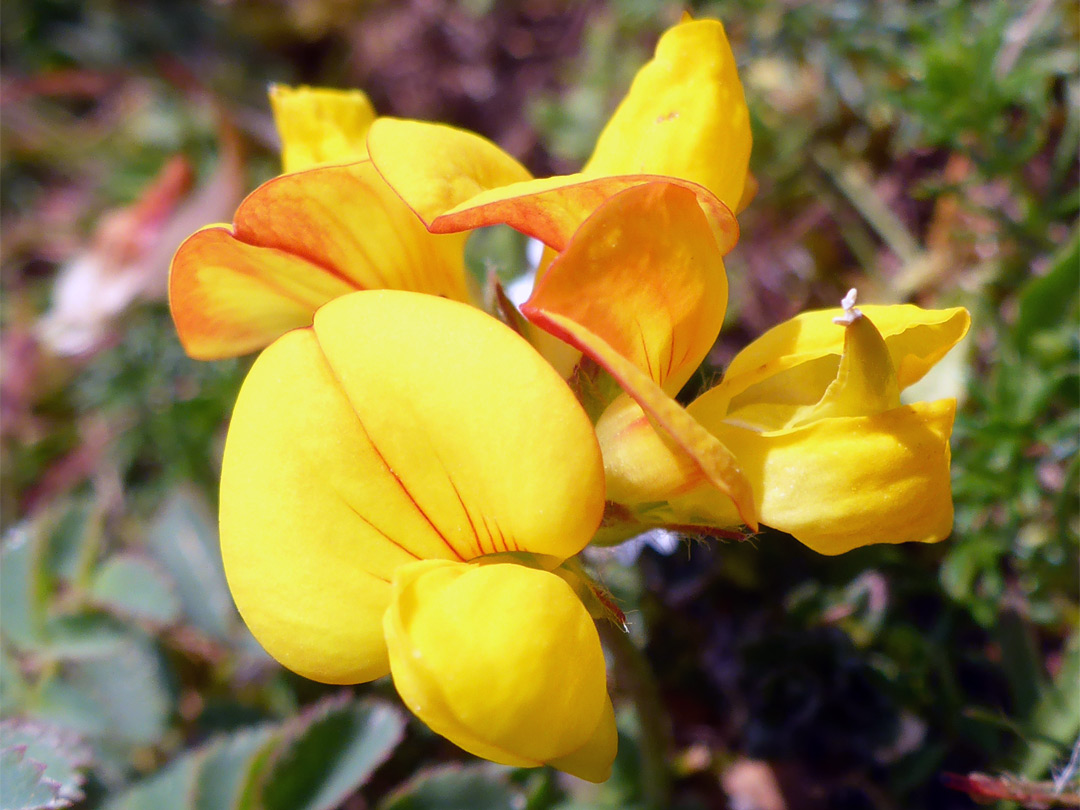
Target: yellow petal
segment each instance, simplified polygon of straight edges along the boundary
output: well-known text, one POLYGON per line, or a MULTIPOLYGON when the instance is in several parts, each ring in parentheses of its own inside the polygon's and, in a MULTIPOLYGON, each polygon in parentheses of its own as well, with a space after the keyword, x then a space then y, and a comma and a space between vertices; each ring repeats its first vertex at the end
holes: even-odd
POLYGON ((423 562, 399 568, 394 581, 394 596, 383 623, 394 682, 406 705, 434 730, 474 754, 509 765, 530 767, 579 753, 580 774, 606 778, 616 747, 592 745, 606 750, 581 752, 592 740, 614 730, 614 717, 608 713, 604 656, 592 618, 568 584, 554 574, 510 563, 480 565, 423 562))
POLYGON ((752 491, 735 458, 722 442, 706 430, 646 374, 598 336, 576 322, 559 314, 531 307, 525 314, 530 320, 585 353, 611 374, 624 390, 640 405, 655 427, 695 465, 706 482, 735 503, 742 522, 756 530, 757 516, 752 491))
POLYGON ((786 426, 794 427, 824 418, 852 416, 869 416, 899 407, 901 403, 896 374, 887 345, 868 317, 860 313, 852 315, 850 321, 842 326, 845 332, 845 342, 836 377, 829 385, 819 402, 807 409, 801 409, 786 426))
POLYGON ((429 225, 433 233, 448 233, 497 224, 505 224, 539 240, 553 250, 561 252, 582 223, 607 199, 630 188, 661 182, 680 186, 693 192, 706 217, 721 254, 729 252, 737 242, 739 233, 738 224, 730 209, 703 186, 678 177, 639 174, 593 177, 582 174, 574 174, 525 181, 495 188, 470 197, 432 220, 429 225))
POLYGON ((670 438, 655 429, 640 405, 627 395, 621 395, 603 412, 595 427, 604 461, 607 500, 628 507, 665 501, 699 485, 705 480, 701 467, 670 438))
POLYGON ((319 310, 313 328, 296 330, 276 341, 257 359, 239 395, 226 445, 221 488, 221 542, 230 587, 246 623, 272 656, 306 677, 333 683, 358 682, 386 674, 386 659, 378 624, 389 597, 388 583, 400 565, 420 559, 469 559, 483 554, 520 550, 565 559, 587 545, 604 510, 602 463, 590 422, 563 381, 525 341, 496 320, 468 306, 436 297, 397 291, 370 291, 341 296, 319 310))
POLYGON ((294 172, 320 165, 355 162, 367 158, 366 137, 368 129, 375 118, 375 112, 366 95, 360 90, 339 90, 327 88, 299 87, 272 84, 269 94, 275 122, 281 140, 283 168, 284 172, 294 172))
POLYGON ((601 783, 610 778, 614 759, 617 752, 618 736, 613 706, 610 698, 605 695, 604 711, 591 737, 582 747, 567 755, 549 760, 547 764, 557 769, 594 783, 601 783))
POLYGON ((373 162, 387 182, 427 225, 436 217, 484 191, 532 178, 528 170, 494 143, 475 133, 445 125, 386 117, 380 117, 372 126, 368 135, 368 148, 373 162))
MULTIPOLYGON (((789 533, 819 553, 833 555, 873 543, 936 542, 949 536, 953 518, 949 469, 950 455, 949 440, 955 412, 954 400, 908 405, 870 416, 823 419, 801 427, 764 434, 725 425, 709 425, 737 457, 753 487, 763 523, 789 533)), ((673 502, 675 510, 709 509, 716 494, 703 489, 673 502)))
POLYGON ((654 183, 629 188, 605 201, 578 231, 564 252, 555 260, 521 310, 527 315, 535 309, 579 323, 644 372, 669 395, 676 394, 708 353, 720 330, 727 302, 727 282, 723 262, 707 222, 692 193, 672 184, 654 183))
MULTIPOLYGON (((785 424, 799 408, 817 403, 830 383, 835 379, 844 345, 845 331, 832 320, 843 315, 843 310, 838 308, 804 313, 771 329, 737 354, 726 370, 721 383, 694 403, 699 416, 708 411, 712 420, 724 418, 763 430, 777 429, 785 424)), ((913 305, 864 306, 858 307, 874 325, 885 341, 901 390, 917 381, 965 335, 970 325, 970 317, 965 309, 925 310, 913 305)))
POLYGON ((328 300, 354 290, 388 288, 431 293, 463 301, 468 300, 463 254, 465 236, 432 236, 376 173, 368 161, 354 164, 319 168, 279 177, 259 187, 238 207, 233 226, 217 226, 199 231, 182 244, 173 260, 170 275, 170 302, 180 339, 189 354, 199 359, 215 359, 243 354, 264 346, 289 329, 308 325, 316 308, 328 300))
POLYGON ((743 199, 752 140, 746 102, 730 46, 721 23, 715 20, 684 21, 668 30, 658 42, 654 58, 637 73, 630 90, 599 137, 594 153, 583 172, 588 175, 648 174, 669 175, 699 183, 711 191, 732 211, 743 199))

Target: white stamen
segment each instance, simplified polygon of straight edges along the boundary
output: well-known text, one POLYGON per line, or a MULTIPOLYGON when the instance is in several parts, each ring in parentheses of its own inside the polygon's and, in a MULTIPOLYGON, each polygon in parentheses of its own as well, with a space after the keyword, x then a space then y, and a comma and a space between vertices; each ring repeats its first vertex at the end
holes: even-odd
POLYGON ((855 306, 857 299, 857 292, 856 288, 851 288, 841 301, 841 305, 844 310, 844 314, 833 319, 834 324, 847 326, 852 324, 857 320, 862 317, 862 312, 855 306))

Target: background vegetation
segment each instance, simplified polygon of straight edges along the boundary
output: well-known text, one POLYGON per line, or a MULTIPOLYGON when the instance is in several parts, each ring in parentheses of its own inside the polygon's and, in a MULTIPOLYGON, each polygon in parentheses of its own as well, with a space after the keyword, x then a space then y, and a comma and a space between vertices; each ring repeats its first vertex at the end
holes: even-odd
MULTIPOLYGON (((622 745, 613 780, 597 789, 547 772, 481 765, 404 715, 388 681, 342 690, 297 679, 266 658, 237 619, 222 578, 213 518, 223 427, 248 362, 194 363, 180 351, 162 298, 168 257, 178 240, 203 221, 228 218, 241 194, 278 171, 265 88, 270 81, 364 87, 382 113, 451 121, 495 138, 539 174, 578 168, 630 78, 682 6, 638 1, 486 0, 145 2, 6 0, 2 36, 2 486, 0 590, 0 781, 12 807, 16 788, 42 805, 135 810, 254 808, 528 808, 532 810, 603 808, 972 808, 971 795, 1017 797, 1078 790, 1067 762, 1080 730, 1078 611, 1078 154, 1080 127, 1076 2, 692 2, 693 14, 724 19, 752 107, 759 196, 741 218, 743 238, 728 260, 733 302, 710 375, 762 330, 808 307, 833 306, 851 285, 868 301, 968 306, 974 331, 925 386, 928 394, 962 399, 954 443, 955 535, 936 547, 871 547, 836 558, 818 557, 784 535, 766 534, 744 544, 690 541, 668 557, 648 548, 633 567, 601 554, 592 561, 631 619, 630 643, 613 645, 622 745), (94 278, 87 264, 113 282, 79 287, 77 319, 43 321, 58 277, 94 278), (146 192, 169 160, 175 189, 192 188, 184 206, 153 209, 146 192), (74 355, 54 348, 83 336, 74 355)), ((520 266, 519 241, 497 232, 482 235, 490 267, 509 277, 520 266)))

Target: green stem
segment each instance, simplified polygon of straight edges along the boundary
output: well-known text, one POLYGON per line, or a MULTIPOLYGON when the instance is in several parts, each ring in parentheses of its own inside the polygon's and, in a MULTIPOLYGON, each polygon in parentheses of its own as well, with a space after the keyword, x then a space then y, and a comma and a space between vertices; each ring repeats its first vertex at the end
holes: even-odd
POLYGON ((667 756, 670 745, 670 730, 654 674, 644 655, 633 643, 628 633, 612 622, 600 621, 599 628, 601 637, 614 658, 617 682, 631 699, 637 711, 640 725, 641 785, 646 806, 655 810, 664 810, 670 806, 670 783, 667 765, 667 756))

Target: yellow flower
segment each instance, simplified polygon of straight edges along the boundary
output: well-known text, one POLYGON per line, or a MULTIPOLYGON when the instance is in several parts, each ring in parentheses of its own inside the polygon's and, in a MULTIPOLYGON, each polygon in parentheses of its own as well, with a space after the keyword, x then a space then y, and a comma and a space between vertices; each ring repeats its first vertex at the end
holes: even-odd
POLYGON ((332 684, 368 681, 390 673, 406 704, 431 727, 471 753, 514 766, 552 765, 595 782, 607 779, 617 741, 599 638, 587 609, 557 567, 589 543, 603 511, 603 469, 591 423, 562 379, 527 343, 505 326, 470 306, 432 296, 399 291, 364 291, 340 297, 318 309, 311 326, 292 330, 263 350, 243 384, 229 430, 222 470, 220 519, 222 551, 229 585, 245 623, 272 656, 303 676, 332 684))
MULTIPOLYGON (((900 391, 920 379, 967 331, 970 319, 965 309, 926 310, 910 305, 854 308, 851 300, 847 309, 810 312, 775 327, 734 357, 721 383, 690 404, 685 413, 732 452, 753 492, 755 507, 762 523, 787 532, 821 554, 838 554, 870 543, 937 542, 950 534, 953 516, 949 472, 949 441, 955 409, 955 400, 901 405, 900 391)), ((645 525, 675 525, 701 531, 742 523, 732 500, 706 482, 679 448, 675 432, 657 433, 636 403, 625 396, 611 405, 596 426, 604 455, 609 498, 625 507, 631 518, 645 525)))
POLYGON ((383 180, 367 158, 365 139, 375 113, 363 92, 279 87, 270 89, 286 173, 260 186, 238 207, 233 224, 213 225, 196 232, 181 245, 172 262, 169 286, 170 307, 184 349, 196 359, 218 359, 256 351, 291 329, 310 325, 315 310, 330 299, 361 289, 401 289, 434 294, 461 301, 470 301, 463 256, 466 235, 433 236, 383 180))

